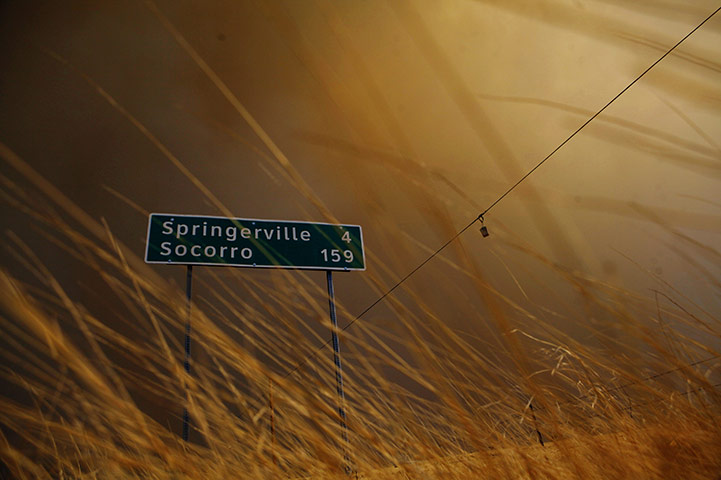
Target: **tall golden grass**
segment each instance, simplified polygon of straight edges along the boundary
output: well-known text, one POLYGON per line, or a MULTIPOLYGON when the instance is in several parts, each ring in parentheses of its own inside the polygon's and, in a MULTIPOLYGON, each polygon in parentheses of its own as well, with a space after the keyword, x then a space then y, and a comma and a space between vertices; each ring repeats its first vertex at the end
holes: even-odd
MULTIPOLYGON (((339 425, 338 402, 329 349, 317 350, 330 334, 325 291, 304 273, 276 271, 271 283, 237 270, 206 270, 199 277, 204 294, 195 298, 191 308, 194 360, 190 376, 182 369, 182 340, 187 310, 182 286, 170 284, 116 239, 106 224, 95 222, 3 144, 2 157, 25 178, 24 184, 5 178, 3 199, 35 224, 50 244, 75 260, 101 298, 87 303, 85 293, 65 284, 20 237, 11 235, 12 250, 23 271, 2 269, 3 380, 8 387, 1 399, 2 457, 7 469, 19 478, 346 478, 346 467, 358 478, 711 478, 721 472, 721 429, 719 425, 719 318, 663 283, 646 298, 559 266, 498 228, 493 234, 543 268, 535 274, 565 283, 565 299, 550 299, 543 317, 512 300, 484 280, 479 264, 463 253, 436 258, 475 288, 485 307, 464 320, 477 328, 479 339, 450 327, 447 318, 411 288, 385 299, 383 316, 360 320, 342 334, 349 440, 346 445, 339 425), (191 439, 186 444, 178 436, 183 405, 191 412, 191 439), (587 333, 585 342, 566 332, 587 333)), ((720 255, 712 246, 690 245, 687 252, 702 247, 705 255, 720 255)), ((384 292, 384 279, 369 274, 378 294, 384 292)), ((713 277, 698 261, 693 266, 701 274, 713 277)), ((354 315, 342 310, 346 323, 354 315)))
MULTIPOLYGON (((1 177, 4 207, 19 212, 44 241, 8 234, 8 247, 14 259, 0 274, 3 391, 0 395, 0 454, 7 474, 17 478, 157 479, 296 478, 526 478, 531 479, 600 478, 718 478, 721 473, 720 321, 718 311, 710 311, 650 271, 646 273, 658 286, 645 296, 558 264, 496 222, 492 240, 523 258, 523 266, 502 264, 520 293, 522 302, 485 279, 484 269, 461 238, 433 261, 433 296, 410 281, 384 300, 373 315, 340 332, 345 377, 348 442, 339 426, 338 399, 329 348, 319 348, 330 336, 326 292, 311 273, 279 271, 254 275, 234 269, 203 269, 189 315, 193 334, 192 372, 184 372, 182 340, 188 311, 182 285, 173 284, 117 239, 108 223, 96 221, 3 143, 0 156, 16 175, 1 177), (186 406, 191 418, 190 442, 180 440, 180 415, 186 406), (63 253, 63 266, 46 264, 37 247, 63 253), (460 285, 476 297, 463 303, 460 285)), ((383 162, 405 174, 417 207, 425 210, 442 237, 453 235, 453 222, 427 181, 432 177, 474 202, 439 171, 418 162, 412 145, 358 55, 353 63, 400 153, 379 152, 324 135, 308 134, 306 140, 383 162)), ((434 41, 413 5, 403 2, 392 6, 449 95, 494 158, 511 159, 510 148, 492 130, 493 125, 434 41)), ((268 152, 254 149, 270 169, 302 195, 324 220, 336 219, 244 105, 152 1, 146 3, 153 14, 259 138, 268 152)), ((634 205, 631 214, 613 199, 585 199, 585 208, 628 214, 671 230, 677 254, 700 279, 721 295, 721 285, 708 265, 721 261, 719 250, 676 231, 645 206, 634 205)), ((689 168, 718 169, 710 160, 718 151, 611 116, 604 120, 627 136, 664 141, 675 147, 666 158, 689 168)), ((143 123, 85 73, 76 73, 193 183, 217 212, 232 214, 143 123)), ((570 263, 578 263, 570 241, 535 192, 527 190, 528 209, 545 230, 554 252, 572 256, 570 263)), ((279 11, 269 7, 268 14, 321 83, 332 91, 332 76, 279 11)), ((363 277, 378 297, 402 274, 378 261, 363 277)), ((320 1, 346 51, 355 49, 332 4, 320 1)), ((523 173, 515 161, 499 165, 509 181, 523 173)), ((600 130, 598 134, 620 144, 618 131, 600 130)), ((407 242, 430 254, 434 248, 410 237, 407 242)), ((342 325, 356 317, 340 302, 342 325)), ((533 99, 484 96, 488 99, 539 103, 533 99)), ((48 49, 49 56, 72 70, 70 62, 48 49)), ((545 102, 586 117, 586 110, 545 102)), ((698 216, 686 221, 709 223, 719 217, 698 216)), ((362 118, 351 124, 363 136, 362 118)), ((397 229, 386 234, 397 239, 406 234, 397 229)), ((128 200, 140 216, 148 213, 128 200)), ((566 15, 558 21, 575 25, 566 15)))

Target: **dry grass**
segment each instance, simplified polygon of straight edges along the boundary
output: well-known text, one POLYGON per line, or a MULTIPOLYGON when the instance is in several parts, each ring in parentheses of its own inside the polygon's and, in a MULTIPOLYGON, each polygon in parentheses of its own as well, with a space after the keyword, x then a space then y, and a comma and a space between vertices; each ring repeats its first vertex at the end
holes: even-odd
MULTIPOLYGON (((301 273, 278 272, 272 285, 238 271, 207 271, 205 294, 192 305, 195 361, 190 377, 183 372, 181 343, 186 309, 182 289, 165 282, 118 242, 107 227, 93 221, 4 146, 3 155, 30 182, 24 186, 5 180, 4 199, 33 220, 48 242, 73 257, 102 299, 86 306, 82 290, 72 295, 21 239, 11 234, 13 252, 25 271, 2 272, 3 378, 9 387, 2 399, 3 461, 18 478, 344 478, 345 448, 357 478, 667 478, 682 474, 686 478, 713 478, 721 467, 721 432, 719 422, 718 319, 666 285, 648 299, 562 268, 499 230, 502 241, 543 266, 545 276, 561 278, 570 293, 563 312, 543 306, 563 323, 545 320, 492 288, 469 257, 437 259, 474 286, 486 308, 470 318, 483 340, 450 328, 444 316, 410 288, 388 299, 384 325, 362 319, 342 335, 350 441, 345 447, 338 424, 337 402, 328 350, 314 355, 328 333, 325 292, 301 273), (180 411, 186 400, 192 420, 191 442, 186 444, 177 435, 180 411), (561 330, 559 325, 590 334, 585 343, 561 330)), ((369 275, 380 294, 384 281, 369 275)), ((705 247, 705 255, 719 255, 712 247, 705 247)))
MULTIPOLYGON (((346 466, 356 478, 383 479, 516 478, 541 479, 662 478, 717 479, 721 470, 720 320, 718 312, 697 303, 649 271, 658 288, 644 296, 559 265, 496 222, 492 238, 501 247, 493 252, 521 294, 509 294, 485 278, 484 268, 461 239, 433 262, 432 293, 410 281, 381 304, 374 316, 360 320, 342 334, 349 440, 346 445, 339 424, 335 379, 328 349, 317 350, 329 336, 325 290, 310 274, 282 271, 258 277, 236 269, 204 269, 192 307, 193 372, 184 373, 182 344, 187 309, 183 289, 164 278, 116 238, 107 223, 93 219, 1 142, 0 155, 14 178, 1 176, 3 207, 20 213, 38 234, 31 239, 7 234, 13 261, 0 271, 3 393, 0 397, 0 454, 7 473, 18 478, 126 479, 347 478, 346 466), (182 406, 189 408, 192 428, 190 442, 179 439, 182 406), (37 251, 44 248, 63 254, 63 264, 48 265, 37 251), (498 251, 514 251, 523 265, 507 265, 498 251)), ((433 180, 474 202, 438 170, 424 166, 359 56, 354 56, 355 67, 400 154, 379 151, 309 132, 305 140, 378 161, 403 175, 414 205, 427 214, 439 237, 451 237, 454 223, 431 185, 433 180)), ((511 151, 438 46, 412 4, 403 2, 392 7, 475 134, 496 160, 512 158, 511 151)), ((331 212, 233 92, 152 1, 145 2, 149 10, 268 150, 254 149, 266 168, 309 202, 325 220, 334 220, 331 212)), ((718 148, 704 147, 620 118, 608 117, 598 134, 614 143, 664 142, 670 160, 689 168, 717 169, 718 148)), ((669 227, 650 209, 634 204, 631 212, 612 198, 586 198, 586 208, 632 216, 670 229, 678 256, 719 296, 721 285, 708 266, 720 263, 721 252, 669 227)), ((233 214, 155 134, 93 79, 50 50, 48 56, 74 72, 190 180, 217 212, 233 214)), ((525 201, 555 253, 575 257, 571 242, 535 189, 527 189, 525 201)), ((333 87, 329 71, 302 42, 279 10, 266 12, 279 25, 298 56, 330 91, 333 87)), ((401 275, 369 252, 374 267, 362 277, 378 297, 401 275)), ((385 224, 387 236, 429 252, 434 249, 385 224)), ((524 170, 511 161, 498 165, 507 180, 515 180, 524 170)), ((341 22, 334 21, 334 32, 350 53, 354 47, 341 22)), ((571 105, 544 103, 584 117, 589 112, 571 105)), ((485 99, 536 103, 540 100, 485 95, 485 99)), ((719 217, 704 214, 686 221, 706 223, 719 217)), ((337 20, 333 5, 321 2, 328 17, 337 20)), ((342 325, 354 318, 340 303, 342 325)))

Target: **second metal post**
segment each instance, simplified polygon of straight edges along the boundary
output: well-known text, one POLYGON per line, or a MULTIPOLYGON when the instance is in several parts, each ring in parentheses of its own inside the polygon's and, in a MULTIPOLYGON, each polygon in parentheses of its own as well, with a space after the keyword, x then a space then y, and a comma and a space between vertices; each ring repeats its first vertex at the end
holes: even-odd
POLYGON ((342 432, 344 456, 346 462, 345 469, 350 470, 348 450, 348 439, 345 408, 345 400, 343 387, 342 368, 341 363, 337 321, 333 286, 332 271, 326 271, 330 317, 332 325, 332 341, 338 399, 338 410, 342 432))

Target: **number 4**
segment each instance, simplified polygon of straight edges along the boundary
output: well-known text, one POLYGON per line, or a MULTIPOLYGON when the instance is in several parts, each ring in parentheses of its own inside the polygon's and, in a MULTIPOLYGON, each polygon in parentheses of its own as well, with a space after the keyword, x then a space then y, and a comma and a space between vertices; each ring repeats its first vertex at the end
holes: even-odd
POLYGON ((346 231, 343 235, 341 239, 347 243, 351 243, 352 241, 350 236, 350 232, 346 231))

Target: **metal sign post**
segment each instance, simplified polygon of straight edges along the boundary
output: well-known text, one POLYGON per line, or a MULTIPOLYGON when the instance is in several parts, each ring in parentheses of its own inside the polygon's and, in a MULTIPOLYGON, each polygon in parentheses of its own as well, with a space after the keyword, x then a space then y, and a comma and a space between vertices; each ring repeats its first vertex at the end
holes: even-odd
MULTIPOLYGON (((193 265, 326 270, 332 333, 335 371, 339 403, 338 410, 340 417, 346 471, 350 473, 350 467, 344 394, 332 276, 332 270, 343 271, 366 270, 361 226, 312 222, 256 219, 153 213, 149 216, 145 259, 146 263, 187 266, 186 298, 187 302, 187 317, 185 337, 185 373, 190 374, 191 294, 193 265)), ((189 426, 188 395, 183 413, 183 440, 188 441, 189 426)), ((271 436, 275 435, 275 417, 271 412, 271 436)), ((272 390, 269 400, 272 413, 272 390)))
MULTIPOLYGON (((186 310, 187 312, 185 338, 185 352, 184 367, 185 371, 189 376, 190 372, 191 338, 191 303, 192 281, 192 265, 187 265, 186 284, 186 310)), ((183 418, 182 437, 184 441, 188 441, 189 433, 189 416, 188 407, 189 399, 186 392, 186 403, 183 412, 183 418)))
POLYGON ((332 275, 332 271, 326 271, 329 306, 330 318, 332 326, 332 335, 333 357, 335 368, 338 402, 338 409, 340 424, 342 431, 343 447, 346 473, 350 471, 350 464, 348 448, 348 438, 345 408, 345 399, 343 387, 342 366, 340 356, 340 352, 338 332, 332 275))

